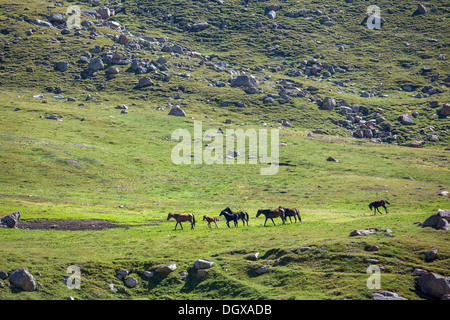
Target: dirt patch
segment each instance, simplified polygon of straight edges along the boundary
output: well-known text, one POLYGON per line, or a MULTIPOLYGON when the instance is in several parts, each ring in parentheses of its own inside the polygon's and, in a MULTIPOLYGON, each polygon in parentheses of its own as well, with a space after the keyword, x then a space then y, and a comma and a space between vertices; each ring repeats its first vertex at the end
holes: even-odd
POLYGON ((92 219, 87 219, 83 220, 36 220, 32 221, 24 220, 20 220, 17 228, 21 229, 35 230, 33 229, 45 230, 98 230, 116 228, 125 228, 141 226, 154 225, 154 223, 150 224, 136 225, 130 225, 114 224, 109 221, 104 220, 92 219))

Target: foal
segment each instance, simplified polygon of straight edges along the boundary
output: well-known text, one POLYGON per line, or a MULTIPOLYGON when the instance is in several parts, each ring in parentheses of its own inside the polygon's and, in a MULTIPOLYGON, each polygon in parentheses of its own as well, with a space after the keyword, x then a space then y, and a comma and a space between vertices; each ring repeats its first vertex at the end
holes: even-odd
POLYGON ((194 229, 195 223, 195 218, 193 214, 189 213, 180 214, 176 213, 169 213, 167 218, 167 222, 170 218, 174 218, 177 222, 175 226, 175 231, 176 229, 178 224, 180 224, 182 231, 183 229, 181 222, 189 221, 191 224, 191 229, 194 229))
POLYGON ((385 204, 391 204, 386 200, 380 200, 371 203, 370 202, 369 207, 371 211, 373 207, 374 209, 374 215, 375 215, 377 211, 381 214, 382 214, 380 210, 379 211, 379 207, 383 207, 385 210, 386 215, 388 212, 386 207, 385 204))
POLYGON ((238 221, 239 217, 238 214, 234 213, 228 213, 227 211, 223 210, 222 210, 219 216, 223 216, 222 215, 226 218, 226 223, 229 228, 230 228, 229 222, 232 221, 234 222, 235 227, 238 227, 238 221))
POLYGON ((210 227, 211 222, 214 222, 216 227, 217 228, 218 228, 217 223, 218 220, 217 217, 211 217, 204 215, 203 217, 203 221, 207 221, 208 225, 208 226, 211 230, 211 225, 210 227))

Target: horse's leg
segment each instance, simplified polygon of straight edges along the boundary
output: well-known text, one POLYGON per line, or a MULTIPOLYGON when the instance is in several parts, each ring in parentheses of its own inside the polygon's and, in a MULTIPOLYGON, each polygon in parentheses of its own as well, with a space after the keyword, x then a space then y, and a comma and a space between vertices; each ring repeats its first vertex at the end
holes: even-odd
POLYGON ((229 224, 229 220, 228 219, 226 223, 228 227, 229 228, 230 228, 229 224))
POLYGON ((272 221, 275 227, 275 224, 273 218, 270 218, 272 221))
POLYGON ((217 223, 218 222, 214 221, 216 228, 218 228, 217 223))
POLYGON ((176 225, 175 226, 175 231, 179 222, 177 221, 176 225))
POLYGON ((384 204, 383 207, 385 210, 386 215, 388 212, 387 208, 386 208, 384 204))
POLYGON ((268 219, 267 216, 264 224, 264 228, 266 225, 266 223, 268 219))

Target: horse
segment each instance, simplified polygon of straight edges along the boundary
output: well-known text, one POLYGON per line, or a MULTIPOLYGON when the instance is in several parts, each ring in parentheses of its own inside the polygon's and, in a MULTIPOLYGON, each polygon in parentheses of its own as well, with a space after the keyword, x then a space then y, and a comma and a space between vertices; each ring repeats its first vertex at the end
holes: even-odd
POLYGON ((227 211, 223 210, 222 210, 219 216, 224 216, 227 222, 226 223, 229 228, 230 228, 229 222, 232 221, 234 222, 235 227, 238 227, 238 223, 239 215, 235 213, 228 213, 227 211))
POLYGON ((245 222, 247 222, 247 226, 248 226, 249 216, 247 212, 239 211, 241 212, 232 212, 232 210, 228 207, 227 207, 222 211, 225 211, 231 214, 235 213, 236 214, 238 215, 238 221, 240 218, 243 222, 243 226, 245 226, 245 222))
POLYGON ((283 209, 279 207, 279 208, 273 210, 271 209, 261 209, 257 211, 257 213, 256 217, 259 217, 259 215, 264 214, 266 218, 264 225, 265 227, 266 225, 266 223, 269 218, 271 219, 274 225, 275 225, 273 218, 280 217, 285 225, 286 218, 284 209, 283 209))
POLYGON ((383 207, 385 210, 386 215, 388 212, 387 208, 386 208, 385 204, 391 204, 386 200, 378 200, 380 201, 375 201, 369 204, 369 207, 372 212, 372 208, 374 208, 374 215, 375 215, 377 211, 381 214, 383 213, 379 210, 379 207, 383 207))
POLYGON ((189 213, 180 214, 176 213, 169 213, 167 218, 167 222, 170 218, 174 218, 177 222, 175 226, 175 231, 176 229, 178 224, 180 224, 182 231, 183 229, 181 222, 189 221, 191 224, 191 230, 194 229, 195 223, 195 218, 193 214, 189 213))
POLYGON ((203 217, 203 221, 207 221, 208 225, 208 226, 211 230, 211 225, 210 227, 211 222, 214 222, 216 227, 217 228, 218 228, 217 223, 217 221, 220 221, 216 218, 218 217, 211 217, 204 215, 203 217))
POLYGON ((291 218, 293 216, 294 216, 295 222, 296 224, 297 220, 297 216, 300 222, 302 222, 301 218, 299 214, 299 210, 295 208, 286 208, 279 206, 279 208, 283 209, 285 213, 285 218, 288 217, 289 217, 291 223, 292 223, 291 218))

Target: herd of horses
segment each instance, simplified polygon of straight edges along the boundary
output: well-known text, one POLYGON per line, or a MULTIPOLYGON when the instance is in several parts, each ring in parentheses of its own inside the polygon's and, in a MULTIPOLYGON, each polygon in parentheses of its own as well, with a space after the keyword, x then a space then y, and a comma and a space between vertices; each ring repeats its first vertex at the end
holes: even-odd
MULTIPOLYGON (((286 224, 287 217, 292 224, 292 218, 293 216, 296 224, 298 218, 299 222, 302 222, 298 209, 294 208, 279 207, 275 209, 261 209, 257 211, 256 217, 258 218, 261 214, 265 216, 264 226, 266 226, 267 220, 270 219, 275 226, 274 218, 280 217, 283 223, 286 224)), ((219 213, 219 217, 224 216, 227 225, 230 229, 230 222, 234 223, 234 227, 238 227, 238 221, 242 220, 244 227, 249 221, 249 213, 241 211, 237 212, 233 212, 229 207, 227 207, 219 213)), ((173 218, 176 220, 175 231, 179 223, 183 230, 182 222, 191 222, 191 228, 193 230, 196 222, 193 213, 185 213, 181 214, 177 213, 168 213, 167 221, 173 218)), ((378 212, 382 214, 378 207, 384 207, 386 215, 388 212, 385 204, 391 204, 386 200, 380 200, 370 203, 369 206, 370 210, 374 209, 374 216, 378 212)), ((218 217, 211 217, 204 215, 202 220, 207 222, 210 229, 211 229, 211 223, 214 223, 216 228, 218 228, 217 221, 220 221, 218 217)))

